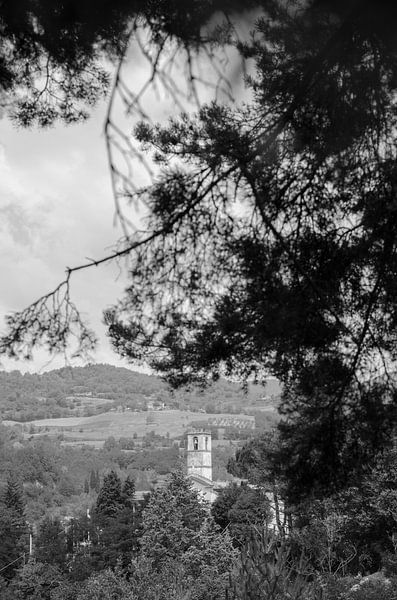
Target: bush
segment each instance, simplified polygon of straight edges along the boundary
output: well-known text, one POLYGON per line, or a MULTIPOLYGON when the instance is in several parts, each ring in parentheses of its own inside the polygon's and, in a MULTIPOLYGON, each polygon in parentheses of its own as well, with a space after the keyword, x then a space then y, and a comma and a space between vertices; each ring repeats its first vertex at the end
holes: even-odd
POLYGON ((380 575, 375 579, 373 575, 362 579, 352 586, 349 591, 341 596, 340 600, 397 600, 397 579, 392 580, 380 575))

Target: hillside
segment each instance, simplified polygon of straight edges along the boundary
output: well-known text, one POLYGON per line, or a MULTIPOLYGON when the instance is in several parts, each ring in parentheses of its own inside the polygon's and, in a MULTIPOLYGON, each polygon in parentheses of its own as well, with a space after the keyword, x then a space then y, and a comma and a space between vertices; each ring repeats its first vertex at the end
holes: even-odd
POLYGON ((265 388, 257 385, 250 385, 245 393, 237 383, 221 380, 206 389, 182 390, 172 391, 158 376, 142 374, 128 369, 104 364, 97 364, 84 367, 67 367, 40 374, 22 374, 18 371, 0 372, 0 418, 21 421, 72 416, 88 416, 108 411, 113 407, 123 406, 135 410, 151 410, 160 407, 177 408, 211 413, 228 412, 240 413, 249 410, 268 410, 275 406, 280 390, 277 380, 270 380, 265 388))

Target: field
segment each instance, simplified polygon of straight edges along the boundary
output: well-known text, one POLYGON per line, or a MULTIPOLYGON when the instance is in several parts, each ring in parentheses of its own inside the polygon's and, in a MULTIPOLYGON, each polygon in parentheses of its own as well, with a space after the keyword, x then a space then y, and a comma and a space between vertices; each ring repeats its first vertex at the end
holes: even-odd
MULTIPOLYGON (((108 412, 88 417, 70 417, 50 419, 36 420, 23 424, 26 435, 46 433, 50 436, 62 435, 65 441, 76 442, 86 441, 91 444, 100 446, 109 436, 113 436, 117 439, 121 437, 132 437, 135 433, 139 438, 151 431, 161 435, 169 434, 170 438, 180 438, 188 427, 195 422, 211 421, 215 416, 196 412, 176 410, 165 410, 150 412, 145 411, 139 412, 128 411, 122 412, 108 412)), ((245 429, 252 429, 254 417, 225 413, 216 415, 217 420, 228 420, 232 421, 241 420, 242 425, 246 424, 245 429)), ((4 425, 15 425, 18 423, 11 421, 4 421, 4 425)))

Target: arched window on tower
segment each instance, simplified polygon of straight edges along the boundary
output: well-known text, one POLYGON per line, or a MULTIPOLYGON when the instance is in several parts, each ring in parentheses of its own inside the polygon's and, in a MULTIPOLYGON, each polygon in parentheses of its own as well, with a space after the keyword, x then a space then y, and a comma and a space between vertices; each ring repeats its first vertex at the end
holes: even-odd
POLYGON ((193 439, 193 448, 194 450, 198 450, 198 437, 195 436, 193 439))
POLYGON ((205 437, 205 449, 207 452, 208 448, 208 437, 205 437))

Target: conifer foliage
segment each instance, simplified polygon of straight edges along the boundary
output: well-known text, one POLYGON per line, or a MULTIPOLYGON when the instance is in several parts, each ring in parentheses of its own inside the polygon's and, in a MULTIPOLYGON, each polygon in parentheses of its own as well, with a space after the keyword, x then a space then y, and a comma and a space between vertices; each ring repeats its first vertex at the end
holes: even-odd
POLYGON ((7 484, 3 502, 6 508, 14 513, 16 517, 23 521, 24 518, 24 513, 25 505, 23 497, 23 491, 22 486, 20 482, 15 475, 11 473, 7 480, 7 484))
POLYGON ((271 372, 284 382, 282 455, 292 499, 314 492, 320 495, 358 476, 374 455, 387 444, 396 421, 395 398, 397 315, 396 309, 397 233, 395 216, 397 63, 395 38, 389 25, 397 18, 394 3, 363 0, 343 3, 315 2, 266 2, 266 14, 257 21, 252 40, 239 45, 240 52, 255 65, 248 80, 253 100, 234 108, 213 101, 191 116, 183 114, 163 126, 143 122, 134 130, 143 147, 164 168, 155 181, 136 195, 151 208, 146 237, 138 240, 126 296, 106 317, 114 347, 124 356, 148 361, 175 385, 196 381, 204 383, 225 373, 241 379, 260 378, 271 372))
POLYGON ((205 506, 199 500, 189 481, 179 472, 174 472, 169 483, 164 489, 159 489, 153 493, 146 508, 143 513, 142 520, 143 535, 141 541, 142 551, 147 558, 151 559, 154 568, 160 568, 163 562, 181 556, 189 547, 203 524, 206 514, 205 506))
POLYGON ((133 507, 134 498, 135 492, 135 483, 133 479, 128 475, 122 486, 121 499, 122 503, 124 507, 129 509, 133 507))
POLYGON ((10 473, 8 477, 5 491, 3 496, 0 500, 0 563, 1 575, 7 579, 12 577, 16 569, 20 567, 28 548, 29 541, 28 537, 29 533, 25 517, 25 504, 23 493, 22 485, 13 473, 10 473))
POLYGON ((110 473, 104 476, 103 483, 99 491, 96 503, 96 511, 100 519, 110 517, 115 517, 120 510, 122 505, 122 486, 121 481, 116 472, 112 470, 110 473))
POLYGON ((92 469, 90 473, 89 485, 90 489, 99 492, 100 486, 100 479, 99 475, 98 470, 96 470, 92 469))
MULTIPOLYGON (((112 2, 98 1, 93 11, 90 0, 76 1, 25 0, 11 3, 3 2, 0 19, 0 32, 3 43, 0 49, 0 93, 3 106, 17 123, 26 126, 38 125, 47 128, 59 119, 68 124, 85 119, 95 103, 106 95, 110 81, 109 73, 103 66, 105 62, 118 60, 122 57, 137 26, 145 23, 151 32, 153 44, 161 46, 168 37, 181 40, 186 44, 199 44, 201 39, 200 29, 219 8, 230 10, 241 3, 235 0, 224 2, 218 0, 204 1, 191 1, 182 4, 178 1, 153 3, 146 0, 117 0, 112 2)), ((249 2, 254 5, 261 2, 249 2)))
POLYGON ((228 588, 237 556, 227 532, 221 532, 209 515, 209 508, 193 488, 191 484, 181 472, 174 472, 166 486, 152 494, 142 514, 142 535, 139 555, 132 565, 132 584, 138 598, 158 599, 165 600, 170 597, 187 598, 194 600, 204 600, 210 598, 214 600, 223 600, 228 588))
MULTIPOLYGON (((284 382, 283 458, 291 485, 291 495, 322 494, 356 476, 377 451, 387 444, 397 416, 394 409, 397 329, 396 277, 397 267, 395 199, 397 61, 394 31, 396 8, 392 2, 368 0, 289 2, 267 0, 242 4, 264 8, 247 42, 237 41, 234 47, 253 65, 247 81, 251 95, 246 104, 230 107, 215 101, 201 107, 195 115, 180 114, 164 126, 141 122, 133 133, 143 149, 161 169, 151 185, 130 194, 149 209, 146 230, 129 235, 121 254, 131 253, 131 284, 124 299, 105 315, 115 349, 132 360, 147 360, 174 385, 217 378, 223 373, 245 378, 273 373, 284 382)), ((22 11, 7 7, 0 22, 11 51, 3 60, 4 81, 10 80, 9 93, 26 84, 32 93, 31 54, 70 70, 62 88, 62 108, 70 120, 76 118, 72 98, 93 100, 98 94, 78 78, 100 48, 121 54, 132 15, 141 16, 149 28, 155 48, 170 37, 195 50, 204 44, 200 28, 218 8, 241 9, 241 2, 194 2, 182 5, 175 3, 116 3, 108 21, 102 4, 94 20, 87 4, 28 2, 22 11)), ((0 351, 12 355, 23 352, 29 356, 33 345, 44 341, 52 351, 65 348, 71 321, 81 329, 81 347, 91 347, 95 340, 69 301, 69 271, 65 282, 29 308, 8 318, 9 333, 0 340, 0 351), (65 319, 57 300, 71 309, 65 319), (52 298, 57 309, 49 310, 52 298)), ((49 117, 30 99, 22 106, 25 122, 51 123, 60 108, 48 85, 36 93, 39 104, 50 93, 49 117)), ((219 44, 231 42, 222 27, 217 29, 219 44)), ((40 62, 35 72, 44 73, 40 62)))
POLYGON ((92 516, 92 522, 89 527, 93 544, 91 560, 96 568, 113 567, 120 561, 125 566, 137 552, 141 530, 141 517, 142 507, 136 504, 134 497, 135 491, 135 482, 128 476, 123 483, 116 472, 113 470, 104 476, 102 485, 99 491, 92 516))

